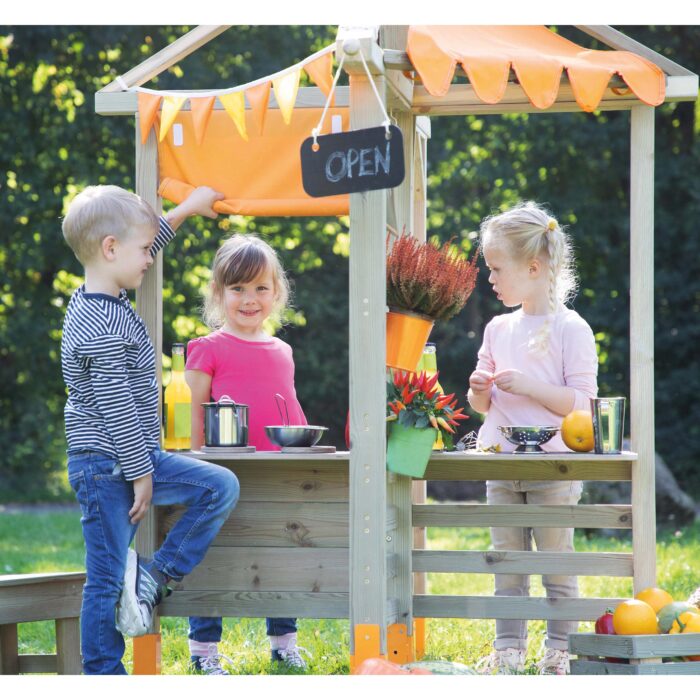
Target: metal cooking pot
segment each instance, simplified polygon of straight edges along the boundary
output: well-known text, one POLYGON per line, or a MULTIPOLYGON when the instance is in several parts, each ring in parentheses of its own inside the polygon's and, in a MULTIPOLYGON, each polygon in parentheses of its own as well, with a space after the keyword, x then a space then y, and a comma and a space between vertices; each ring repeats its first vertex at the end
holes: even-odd
POLYGON ((224 395, 216 402, 203 403, 204 413, 204 435, 205 445, 209 447, 242 447, 247 446, 248 436, 248 405, 238 404, 228 396, 224 395))

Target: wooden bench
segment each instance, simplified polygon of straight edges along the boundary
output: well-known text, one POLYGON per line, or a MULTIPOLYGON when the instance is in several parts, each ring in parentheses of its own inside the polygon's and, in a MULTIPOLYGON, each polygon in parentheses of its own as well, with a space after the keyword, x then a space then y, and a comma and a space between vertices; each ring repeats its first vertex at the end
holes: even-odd
POLYGON ((79 675, 81 671, 80 640, 80 612, 85 572, 35 574, 0 576, 0 675, 14 675, 22 673, 57 673, 63 675, 79 675), (19 654, 18 639, 18 623, 55 620, 56 654, 19 654))

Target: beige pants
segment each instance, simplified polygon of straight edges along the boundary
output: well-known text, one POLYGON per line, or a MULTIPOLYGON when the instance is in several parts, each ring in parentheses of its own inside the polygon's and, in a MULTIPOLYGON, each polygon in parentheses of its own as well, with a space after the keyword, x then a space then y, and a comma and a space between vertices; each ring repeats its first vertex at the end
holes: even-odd
MULTIPOLYGON (((491 505, 512 505, 519 504, 542 505, 575 505, 580 499, 583 482, 521 481, 487 481, 487 503, 491 505)), ((533 537, 538 551, 574 552, 573 528, 523 527, 497 527, 491 529, 493 550, 520 551, 531 551, 533 537)), ((527 649, 527 620, 505 620, 497 619, 496 624, 496 639, 493 647, 499 650, 510 648, 527 649)), ((495 595, 510 596, 529 596, 529 575, 511 574, 495 574, 495 595)), ((576 576, 554 575, 542 575, 542 581, 547 597, 578 597, 578 585, 576 576)), ((568 648, 567 635, 577 631, 578 622, 551 620, 547 622, 546 647, 564 650, 568 648)))

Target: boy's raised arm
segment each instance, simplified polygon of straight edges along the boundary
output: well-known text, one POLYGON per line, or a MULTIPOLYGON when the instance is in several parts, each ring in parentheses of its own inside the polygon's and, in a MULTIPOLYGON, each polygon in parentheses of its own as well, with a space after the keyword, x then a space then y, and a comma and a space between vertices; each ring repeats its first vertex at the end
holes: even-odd
POLYGON ((217 191, 210 187, 202 186, 193 190, 183 202, 163 216, 174 231, 176 230, 187 217, 194 215, 202 215, 212 219, 217 218, 218 214, 213 208, 214 203, 225 198, 224 194, 217 191))

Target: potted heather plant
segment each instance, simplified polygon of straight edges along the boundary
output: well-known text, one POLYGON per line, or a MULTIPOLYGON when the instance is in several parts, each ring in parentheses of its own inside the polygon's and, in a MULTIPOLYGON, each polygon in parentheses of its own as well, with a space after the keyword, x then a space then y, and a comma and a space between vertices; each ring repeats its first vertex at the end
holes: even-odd
POLYGON ((388 313, 387 318, 387 366, 414 372, 435 321, 448 320, 462 310, 474 288, 478 271, 476 254, 470 260, 450 241, 440 247, 429 241, 421 242, 412 236, 404 234, 396 239, 387 254, 386 279, 388 313))
POLYGON ((450 443, 459 421, 464 420, 468 417, 458 408, 454 393, 447 395, 440 393, 437 387, 439 373, 430 376, 425 372, 404 372, 399 370, 390 372, 390 379, 387 383, 387 421, 389 425, 389 434, 387 442, 387 468, 394 472, 418 478, 424 475, 438 431, 442 432, 445 443, 450 443))

